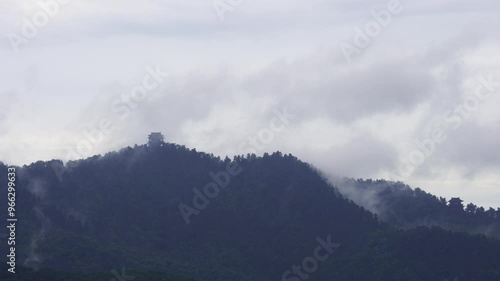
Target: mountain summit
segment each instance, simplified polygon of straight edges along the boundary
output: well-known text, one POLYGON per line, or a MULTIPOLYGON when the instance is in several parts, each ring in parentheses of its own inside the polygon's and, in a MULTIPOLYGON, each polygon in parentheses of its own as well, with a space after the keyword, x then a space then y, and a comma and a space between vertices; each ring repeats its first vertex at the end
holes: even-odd
MULTIPOLYGON (((68 163, 65 167, 72 167, 59 178, 54 171, 53 164, 62 165, 61 161, 38 162, 18 168, 18 222, 18 260, 24 264, 22 271, 40 270, 40 274, 68 274, 82 272, 88 274, 126 268, 136 272, 145 272, 142 278, 153 272, 162 272, 171 277, 171 272, 201 280, 284 280, 295 281, 306 280, 385 281, 408 280, 415 281, 451 279, 458 276, 459 280, 500 280, 500 242, 486 237, 452 232, 436 227, 422 227, 401 229, 395 220, 380 220, 378 216, 343 196, 339 189, 329 184, 313 167, 291 155, 278 152, 272 154, 239 156, 224 159, 171 143, 164 143, 160 146, 140 146, 68 163)), ((75 280, 90 280, 77 273, 75 280)), ((6 172, 7 166, 1 165, 0 170, 6 172)))

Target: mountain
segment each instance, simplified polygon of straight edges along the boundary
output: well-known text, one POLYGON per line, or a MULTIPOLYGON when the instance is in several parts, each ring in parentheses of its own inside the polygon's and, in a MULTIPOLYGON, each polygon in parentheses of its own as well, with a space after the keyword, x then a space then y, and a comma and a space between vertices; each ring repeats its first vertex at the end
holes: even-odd
POLYGON ((75 281, 95 281, 97 280, 128 281, 132 280, 137 281, 149 281, 153 280, 158 281, 196 281, 193 279, 178 275, 165 272, 160 272, 140 270, 128 271, 125 268, 113 270, 109 272, 72 272, 58 271, 46 268, 35 270, 30 268, 22 267, 18 269, 16 274, 8 273, 8 267, 2 266, 0 269, 0 280, 5 281, 75 281))
MULTIPOLYGON (((142 272, 153 277, 148 280, 164 280, 158 274, 166 276, 187 276, 199 280, 289 280, 410 281, 451 279, 484 281, 500 279, 500 241, 483 236, 453 232, 437 227, 399 228, 400 224, 380 220, 378 216, 343 196, 339 189, 329 184, 316 169, 289 154, 275 153, 261 156, 251 155, 223 159, 175 144, 165 143, 160 146, 137 146, 83 160, 70 162, 65 165, 60 161, 37 162, 17 169, 17 263, 36 271, 19 268, 18 276, 36 273, 38 277, 56 280, 62 276, 99 276, 104 272, 112 279, 112 271, 142 272)), ((7 174, 7 167, 1 164, 0 173, 7 174)), ((7 252, 6 245, 2 244, 1 253, 7 252)), ((2 212, 1 220, 5 222, 6 214, 2 212)))
POLYGON ((338 187, 341 192, 361 206, 366 208, 379 216, 379 218, 385 222, 404 228, 413 228, 419 226, 438 226, 447 230, 467 232, 473 234, 483 234, 490 237, 500 238, 500 208, 496 209, 479 207, 472 203, 467 204, 467 206, 459 205, 455 207, 449 204, 447 199, 442 197, 439 198, 418 188, 413 189, 407 185, 401 182, 392 182, 384 180, 358 179, 353 179, 346 178, 342 179, 333 179, 334 185, 338 187))

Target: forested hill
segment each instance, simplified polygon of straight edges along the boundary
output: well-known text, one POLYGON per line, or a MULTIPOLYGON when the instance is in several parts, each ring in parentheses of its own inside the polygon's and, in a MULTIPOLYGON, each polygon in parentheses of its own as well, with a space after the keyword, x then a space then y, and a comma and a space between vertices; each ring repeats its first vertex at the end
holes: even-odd
MULTIPOLYGON (((500 280, 500 242, 484 237, 446 231, 439 228, 422 228, 400 230, 388 224, 379 222, 375 215, 342 196, 313 169, 293 156, 279 153, 222 159, 174 144, 164 144, 160 147, 137 146, 75 162, 70 162, 63 169, 61 161, 39 162, 18 169, 17 192, 18 234, 18 264, 40 270, 40 280, 53 280, 42 274, 61 274, 100 274, 124 268, 136 272, 179 274, 201 280, 304 280, 308 280, 383 281, 420 281, 452 279, 481 281, 500 280), (295 265, 312 267, 309 257, 317 255, 320 248, 323 259, 315 262, 314 270, 304 271, 295 265)), ((6 174, 6 167, 0 164, 0 173, 6 174)), ((18 277, 23 275, 23 269, 19 268, 18 277)), ((164 280, 152 276, 150 280, 164 280)), ((2 243, 2 254, 7 251, 2 243)))
POLYGON ((355 201, 358 205, 363 206, 379 216, 385 222, 405 228, 413 228, 419 226, 438 226, 445 229, 456 231, 462 231, 474 234, 482 234, 500 239, 500 208, 495 209, 491 207, 487 209, 471 203, 456 207, 450 206, 449 199, 441 197, 437 197, 418 188, 413 189, 401 182, 393 182, 382 180, 367 180, 357 179, 347 179, 334 180, 336 186, 349 198, 355 201))

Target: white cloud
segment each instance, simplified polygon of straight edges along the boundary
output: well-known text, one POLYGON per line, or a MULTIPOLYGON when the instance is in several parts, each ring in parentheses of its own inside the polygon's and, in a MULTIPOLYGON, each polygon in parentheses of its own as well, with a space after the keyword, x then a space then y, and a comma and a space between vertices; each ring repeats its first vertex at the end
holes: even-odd
MULTIPOLYGON (((351 40, 355 29, 372 19, 370 11, 383 9, 389 1, 325 1, 247 1, 229 13, 223 23, 219 20, 210 1, 69 1, 42 31, 16 54, 6 39, 0 47, 0 161, 20 164, 42 159, 65 158, 64 145, 75 145, 82 137, 81 129, 109 115, 112 101, 136 85, 148 65, 162 65, 171 75, 157 92, 133 112, 126 122, 118 122, 115 130, 94 148, 96 153, 144 142, 149 131, 163 131, 169 140, 221 155, 232 152, 237 144, 266 126, 272 116, 272 108, 287 106, 298 118, 265 149, 293 153, 334 174, 362 177, 380 177, 396 169, 399 157, 414 149, 414 142, 425 136, 435 120, 450 108, 454 108, 474 87, 477 76, 492 73, 500 78, 497 27, 500 20, 500 3, 489 1, 405 1, 405 9, 351 65, 346 63, 338 47, 339 42, 351 40)), ((495 147, 500 116, 498 109, 500 98, 496 97, 488 101, 427 161, 407 181, 439 195, 460 195, 468 200, 491 205, 488 198, 498 195, 494 189, 500 181, 497 171, 499 164, 495 147)), ((0 1, 0 33, 21 32, 24 17, 30 18, 39 8, 34 0, 0 1)))

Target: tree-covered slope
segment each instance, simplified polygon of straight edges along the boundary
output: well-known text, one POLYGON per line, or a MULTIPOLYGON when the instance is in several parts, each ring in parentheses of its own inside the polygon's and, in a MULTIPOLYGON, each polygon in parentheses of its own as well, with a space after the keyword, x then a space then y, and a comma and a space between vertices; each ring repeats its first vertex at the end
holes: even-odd
MULTIPOLYGON (((18 265, 45 270, 49 268, 61 274, 65 272, 96 274, 122 268, 138 271, 175 273, 201 280, 304 280, 342 280, 348 281, 381 280, 441 280, 458 276, 478 281, 500 280, 500 243, 486 238, 453 233, 439 229, 422 228, 404 231, 379 222, 375 215, 344 198, 313 169, 293 156, 279 153, 222 159, 174 144, 165 144, 161 147, 138 146, 72 163, 63 168, 60 161, 38 162, 18 169, 17 209, 18 215, 18 265), (319 246, 322 253, 328 257, 309 273, 304 273, 303 262, 315 255, 319 246), (464 260, 454 261, 458 254, 465 256, 464 260), (464 267, 464 261, 470 262, 470 268, 464 267)), ((1 165, 0 173, 7 168, 1 165)))
POLYGON ((8 267, 2 266, 0 269, 0 280, 5 281, 85 281, 96 281, 100 280, 105 281, 111 280, 116 281, 196 281, 190 278, 174 274, 163 272, 133 270, 131 271, 124 268, 111 270, 110 272, 76 272, 58 271, 46 268, 35 270, 30 268, 22 267, 18 268, 16 274, 13 274, 7 271, 8 267))
POLYGON ((479 207, 472 203, 468 204, 462 208, 454 208, 450 206, 447 199, 442 197, 437 197, 418 188, 413 189, 407 185, 401 182, 394 182, 382 180, 343 179, 341 180, 334 180, 334 185, 338 187, 346 197, 350 198, 358 204, 367 208, 378 215, 385 222, 405 228, 413 228, 419 226, 438 226, 445 229, 456 231, 462 231, 474 234, 483 234, 492 237, 500 238, 500 208, 496 209, 479 207))

